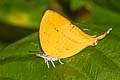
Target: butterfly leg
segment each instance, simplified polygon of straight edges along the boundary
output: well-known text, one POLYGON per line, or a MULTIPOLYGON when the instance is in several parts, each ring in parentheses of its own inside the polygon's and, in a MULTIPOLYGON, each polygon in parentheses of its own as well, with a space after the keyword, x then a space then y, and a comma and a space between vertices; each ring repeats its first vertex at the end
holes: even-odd
POLYGON ((49 69, 49 64, 47 59, 46 62, 49 69))
POLYGON ((54 64, 53 60, 50 60, 54 68, 55 68, 55 64, 54 64))
POLYGON ((44 59, 45 63, 47 63, 47 59, 45 57, 44 59))
POLYGON ((61 62, 60 58, 59 61, 60 62, 58 63, 63 64, 65 63, 61 62))

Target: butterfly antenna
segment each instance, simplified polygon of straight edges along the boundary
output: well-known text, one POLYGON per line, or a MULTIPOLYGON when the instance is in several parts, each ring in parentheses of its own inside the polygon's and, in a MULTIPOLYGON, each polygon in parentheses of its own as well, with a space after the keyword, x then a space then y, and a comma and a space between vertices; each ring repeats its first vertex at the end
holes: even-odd
POLYGON ((39 51, 29 51, 29 53, 34 53, 32 54, 37 53, 35 55, 40 57, 44 58, 44 57, 43 54, 46 54, 44 53, 39 51), (41 52, 42 53, 43 53, 42 55, 41 52))
POLYGON ((29 51, 29 53, 42 53, 44 52, 36 51, 29 51))

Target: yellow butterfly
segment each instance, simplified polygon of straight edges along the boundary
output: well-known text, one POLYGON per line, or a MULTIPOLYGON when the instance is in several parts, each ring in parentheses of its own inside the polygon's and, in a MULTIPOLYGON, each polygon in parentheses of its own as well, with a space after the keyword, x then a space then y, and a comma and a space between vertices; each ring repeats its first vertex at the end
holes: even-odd
MULTIPOLYGON (((54 61, 58 61, 62 64, 65 64, 61 62, 60 59, 70 57, 76 54, 85 48, 89 46, 96 46, 98 42, 98 40, 99 40, 105 37, 112 29, 111 27, 107 32, 106 32, 102 35, 97 37, 95 36, 91 36, 83 32, 77 27, 74 25, 68 20, 57 13, 53 11, 49 10, 47 10, 44 15, 41 22, 40 27, 39 35, 40 39, 41 46, 44 52, 43 54, 37 54, 37 56, 44 58, 46 65, 47 63, 47 65, 49 69, 49 65, 48 61, 52 61, 51 62, 54 68, 55 66, 54 61)), ((41 52, 36 52, 39 53, 41 52)))

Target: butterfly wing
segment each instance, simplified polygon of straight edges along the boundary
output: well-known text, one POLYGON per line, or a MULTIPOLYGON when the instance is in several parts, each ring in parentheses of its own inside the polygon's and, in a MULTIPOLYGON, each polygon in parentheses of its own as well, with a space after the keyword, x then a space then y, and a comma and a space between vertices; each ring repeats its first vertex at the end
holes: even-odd
POLYGON ((65 18, 55 12, 51 11, 52 10, 47 10, 44 15, 41 22, 40 27, 40 33, 39 31, 40 36, 40 40, 41 46, 43 50, 47 55, 56 58, 54 57, 60 58, 64 58, 69 57, 76 54, 83 49, 91 45, 93 45, 93 44, 95 40, 91 37, 83 32, 77 27, 75 25, 71 24, 71 22, 65 18))

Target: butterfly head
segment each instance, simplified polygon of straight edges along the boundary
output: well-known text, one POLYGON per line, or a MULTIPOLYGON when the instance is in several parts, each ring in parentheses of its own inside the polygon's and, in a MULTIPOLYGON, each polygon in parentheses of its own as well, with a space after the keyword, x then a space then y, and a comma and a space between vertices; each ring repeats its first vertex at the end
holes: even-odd
POLYGON ((45 59, 49 61, 54 60, 52 61, 56 61, 60 58, 53 58, 49 56, 45 53, 41 54, 37 54, 35 55, 45 59))

